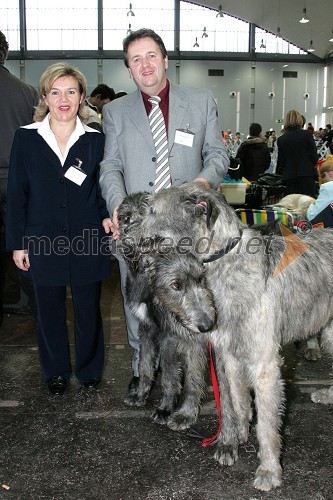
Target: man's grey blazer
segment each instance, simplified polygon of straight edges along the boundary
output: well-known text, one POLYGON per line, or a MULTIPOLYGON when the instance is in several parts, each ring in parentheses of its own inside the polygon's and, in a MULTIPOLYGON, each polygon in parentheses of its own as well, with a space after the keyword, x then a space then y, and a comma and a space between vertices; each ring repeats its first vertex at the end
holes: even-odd
MULTIPOLYGON (((221 132, 218 120, 217 106, 212 93, 206 90, 184 87, 170 83, 169 100, 168 133, 169 161, 172 181, 172 185, 178 185, 193 180, 199 176, 207 180, 213 188, 217 188, 228 169, 229 163, 228 155, 221 137, 221 132), (192 147, 174 142, 177 129, 188 130, 194 134, 192 147)), ((104 157, 101 163, 100 180, 102 194, 106 201, 110 216, 127 194, 142 191, 153 191, 155 178, 155 165, 156 155, 148 118, 140 90, 115 100, 103 107, 103 124, 106 137, 104 157)))

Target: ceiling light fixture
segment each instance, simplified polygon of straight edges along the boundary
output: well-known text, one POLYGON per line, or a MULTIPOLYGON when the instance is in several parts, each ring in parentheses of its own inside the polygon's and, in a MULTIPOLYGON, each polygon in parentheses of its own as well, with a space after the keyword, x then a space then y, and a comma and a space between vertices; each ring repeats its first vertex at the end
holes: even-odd
POLYGON ((129 7, 129 11, 127 12, 127 16, 130 17, 134 17, 135 15, 132 9, 132 5, 130 2, 129 7))
POLYGON ((310 46, 307 51, 310 52, 314 52, 315 50, 315 48, 313 46, 313 42, 311 39, 310 44, 310 46))
POLYGON ((306 13, 306 8, 303 8, 303 13, 302 18, 298 21, 303 24, 310 22, 309 21, 309 19, 306 13))
POLYGON ((281 27, 277 27, 277 30, 276 37, 279 38, 281 37, 280 28, 281 27))
POLYGON ((216 15, 216 18, 220 17, 224 17, 223 10, 222 12, 222 7, 220 4, 218 12, 216 15))
POLYGON ((266 45, 264 43, 263 39, 262 39, 260 47, 260 49, 266 49, 266 45))
POLYGON ((207 38, 208 36, 207 32, 206 31, 206 27, 203 28, 202 38, 207 38))
POLYGON ((131 28, 131 24, 128 25, 127 35, 130 35, 132 32, 131 28))
POLYGON ((195 43, 193 46, 195 48, 199 47, 198 41, 196 36, 195 43))

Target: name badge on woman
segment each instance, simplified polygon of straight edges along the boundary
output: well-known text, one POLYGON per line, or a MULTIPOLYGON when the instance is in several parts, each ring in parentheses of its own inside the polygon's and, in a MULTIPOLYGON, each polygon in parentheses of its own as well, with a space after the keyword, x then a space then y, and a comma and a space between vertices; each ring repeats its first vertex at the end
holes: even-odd
POLYGON ((65 177, 73 182, 78 185, 81 186, 81 185, 87 176, 87 175, 84 171, 81 166, 82 165, 82 161, 76 157, 76 161, 78 162, 78 165, 73 165, 68 169, 64 175, 65 177))

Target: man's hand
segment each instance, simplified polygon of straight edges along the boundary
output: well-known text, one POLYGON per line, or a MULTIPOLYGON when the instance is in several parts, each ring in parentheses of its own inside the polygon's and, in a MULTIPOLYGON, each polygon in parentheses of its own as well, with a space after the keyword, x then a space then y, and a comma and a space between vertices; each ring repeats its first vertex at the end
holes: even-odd
POLYGON ((27 250, 14 250, 13 253, 13 259, 15 263, 16 266, 20 269, 24 271, 28 271, 30 267, 30 263, 28 255, 27 250))
POLYGON ((195 182, 199 184, 206 189, 210 189, 210 185, 208 181, 206 179, 199 177, 193 180, 195 181, 192 182, 195 182))

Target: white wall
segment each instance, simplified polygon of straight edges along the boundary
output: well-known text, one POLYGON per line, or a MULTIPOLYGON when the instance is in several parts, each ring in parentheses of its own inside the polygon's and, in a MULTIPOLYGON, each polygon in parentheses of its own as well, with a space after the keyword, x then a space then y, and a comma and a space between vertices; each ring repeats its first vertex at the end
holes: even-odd
MULTIPOLYGON (((289 109, 297 109, 317 128, 333 122, 333 109, 323 116, 324 92, 324 66, 320 64, 311 64, 289 63, 288 68, 283 68, 283 62, 267 63, 258 63, 230 61, 169 61, 168 77, 173 82, 192 87, 206 88, 212 91, 218 103, 221 130, 230 129, 234 132, 239 131, 247 136, 250 123, 259 122, 265 131, 271 128, 279 132, 282 127, 277 121, 283 118, 289 109), (224 76, 220 77, 208 76, 208 69, 224 69, 224 76), (283 70, 297 71, 298 78, 282 78, 283 70), (274 99, 269 99, 268 94, 272 90, 275 94, 274 99), (304 92, 309 92, 309 99, 304 99, 304 92), (229 97, 232 91, 237 93, 235 98, 229 97)), ((70 64, 78 66, 88 79, 88 93, 99 83, 105 83, 114 88, 116 92, 122 90, 128 93, 135 90, 135 85, 129 77, 127 69, 122 60, 100 60, 100 67, 97 60, 82 60, 65 60, 70 64)), ((39 77, 46 67, 56 61, 27 60, 23 70, 24 80, 37 88, 39 77)), ((333 76, 333 66, 328 66, 327 71, 327 94, 326 105, 333 104, 333 89, 330 83, 333 76)), ((20 78, 20 61, 7 61, 5 66, 14 74, 20 78)))

